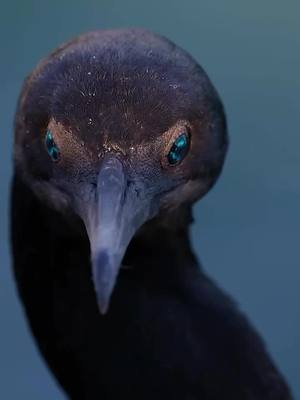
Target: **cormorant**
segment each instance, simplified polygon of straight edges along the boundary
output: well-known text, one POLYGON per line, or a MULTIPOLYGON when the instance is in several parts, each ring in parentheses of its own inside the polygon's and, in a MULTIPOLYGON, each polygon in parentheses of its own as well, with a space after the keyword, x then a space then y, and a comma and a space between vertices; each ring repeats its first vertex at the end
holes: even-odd
POLYGON ((33 335, 52 372, 71 399, 117 399, 126 398, 176 400, 286 400, 292 398, 287 385, 270 358, 261 339, 232 300, 209 279, 199 265, 192 251, 189 238, 192 205, 212 187, 221 171, 228 143, 225 117, 221 100, 206 74, 192 57, 168 40, 152 33, 137 29, 97 31, 83 35, 63 45, 42 61, 26 80, 20 97, 16 114, 11 214, 13 263, 18 288, 33 335))

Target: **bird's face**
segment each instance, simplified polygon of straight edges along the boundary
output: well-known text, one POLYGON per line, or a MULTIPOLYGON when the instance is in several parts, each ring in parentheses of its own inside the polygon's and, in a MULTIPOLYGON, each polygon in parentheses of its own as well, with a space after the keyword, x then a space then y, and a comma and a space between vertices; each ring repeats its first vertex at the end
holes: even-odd
POLYGON ((36 194, 58 209, 69 209, 83 219, 90 242, 93 280, 100 308, 105 313, 128 244, 139 228, 147 221, 160 213, 167 213, 185 204, 190 204, 207 192, 217 178, 223 163, 226 147, 226 129, 222 107, 216 94, 202 70, 192 79, 179 68, 167 71, 162 59, 152 66, 142 59, 133 73, 126 63, 117 69, 107 64, 96 63, 91 51, 88 57, 83 57, 79 70, 72 62, 58 60, 37 77, 20 102, 22 118, 17 120, 16 137, 16 160, 36 194))

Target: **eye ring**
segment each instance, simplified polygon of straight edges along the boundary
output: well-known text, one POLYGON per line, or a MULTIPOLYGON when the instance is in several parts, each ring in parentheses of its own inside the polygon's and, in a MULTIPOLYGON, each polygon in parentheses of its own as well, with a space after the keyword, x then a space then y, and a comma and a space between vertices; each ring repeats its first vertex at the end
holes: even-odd
POLYGON ((185 128, 180 130, 179 133, 176 138, 172 142, 170 146, 167 154, 165 163, 169 166, 173 167, 179 165, 184 159, 187 155, 189 151, 190 147, 191 136, 189 130, 185 128))
POLYGON ((53 134, 52 134, 51 130, 48 129, 46 132, 45 137, 45 144, 48 154, 52 160, 52 161, 56 162, 59 161, 60 156, 60 152, 59 149, 54 140, 53 134))

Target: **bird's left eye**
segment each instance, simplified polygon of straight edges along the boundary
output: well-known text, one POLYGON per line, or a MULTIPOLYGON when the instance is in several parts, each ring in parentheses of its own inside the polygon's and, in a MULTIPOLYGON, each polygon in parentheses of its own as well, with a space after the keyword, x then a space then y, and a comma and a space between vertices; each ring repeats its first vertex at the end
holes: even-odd
POLYGON ((179 163, 184 159, 188 152, 190 144, 190 138, 188 134, 184 132, 180 134, 174 142, 167 156, 168 161, 170 165, 174 165, 179 163))
POLYGON ((55 142, 51 131, 49 129, 46 133, 45 139, 45 143, 47 151, 49 155, 53 161, 58 161, 60 154, 58 147, 55 142))

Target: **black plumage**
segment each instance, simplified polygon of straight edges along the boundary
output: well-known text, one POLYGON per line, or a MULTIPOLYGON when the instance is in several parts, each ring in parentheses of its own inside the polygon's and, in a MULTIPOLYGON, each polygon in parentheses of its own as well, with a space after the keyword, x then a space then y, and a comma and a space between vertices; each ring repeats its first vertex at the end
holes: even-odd
POLYGON ((189 239, 189 225, 192 221, 191 205, 211 188, 221 171, 227 147, 226 121, 221 101, 204 71, 188 54, 167 40, 143 30, 115 30, 90 33, 65 44, 40 63, 26 81, 21 94, 16 115, 15 144, 15 169, 12 188, 12 247, 16 280, 30 326, 42 353, 61 386, 72 399, 117 399, 122 398, 200 400, 284 400, 291 399, 288 387, 267 353, 262 341, 232 300, 205 275, 193 254, 189 239), (187 156, 177 165, 168 165, 167 154, 182 131, 190 142, 187 156), (51 159, 45 145, 45 132, 51 132, 51 138, 59 150, 59 159, 51 159))

